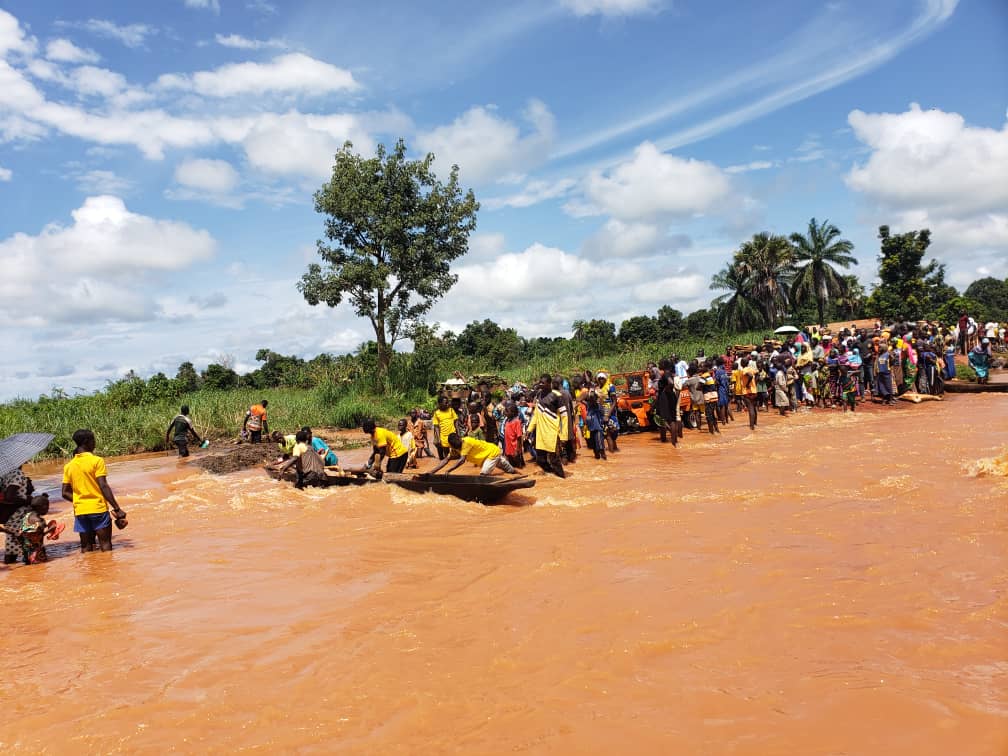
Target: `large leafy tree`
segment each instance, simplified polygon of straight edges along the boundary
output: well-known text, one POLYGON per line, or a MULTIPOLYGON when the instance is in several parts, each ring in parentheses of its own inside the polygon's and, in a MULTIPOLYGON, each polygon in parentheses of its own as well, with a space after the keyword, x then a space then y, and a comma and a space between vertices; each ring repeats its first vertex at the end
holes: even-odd
POLYGON ((796 270, 791 286, 791 297, 796 306, 804 305, 811 300, 815 301, 819 325, 825 325, 826 307, 830 299, 841 297, 846 291, 846 280, 836 267, 846 268, 858 262, 852 255, 853 243, 840 237, 841 231, 827 220, 819 225, 813 217, 809 222, 806 234, 794 233, 789 237, 793 245, 796 270))
POLYGON ((375 334, 378 381, 385 385, 393 347, 457 280, 450 264, 468 251, 468 237, 475 227, 479 206, 471 189, 465 192, 459 186, 457 165, 452 168, 447 184, 438 180, 432 169, 432 153, 419 160, 408 160, 406 144, 400 139, 390 153, 380 144, 374 157, 366 158, 354 153, 350 141, 336 154, 331 178, 314 196, 316 212, 324 215, 325 239, 319 240, 317 250, 323 262, 310 265, 297 287, 311 305, 323 302, 334 308, 347 299, 358 316, 369 319, 375 334))
POLYGON ((613 322, 600 319, 579 320, 572 323, 573 340, 584 343, 596 354, 600 354, 613 347, 616 340, 616 328, 613 322))
POLYGON ((884 225, 878 229, 881 246, 879 260, 879 282, 866 303, 867 312, 891 320, 915 320, 933 314, 956 295, 955 289, 944 283, 944 267, 933 260, 925 265, 922 261, 930 242, 930 233, 928 229, 917 230, 895 235, 891 234, 888 226, 884 225))
POLYGON ((727 331, 741 331, 761 325, 764 321, 764 313, 752 297, 749 279, 736 260, 714 275, 710 287, 713 291, 725 291, 711 303, 716 311, 716 321, 719 326, 727 331))
POLYGON ((1008 280, 1003 281, 992 277, 986 277, 977 280, 970 284, 966 289, 962 296, 983 304, 990 310, 992 317, 1001 320, 1008 318, 1008 280))
POLYGON ((775 328, 789 308, 789 286, 792 278, 795 252, 787 238, 763 232, 754 235, 751 239, 743 243, 735 255, 734 264, 745 282, 749 298, 759 306, 765 317, 766 323, 775 328))
POLYGON ((626 343, 643 343, 654 342, 662 340, 662 334, 657 319, 646 315, 638 315, 624 320, 621 324, 618 335, 619 341, 626 343))
POLYGON ((502 328, 492 320, 486 318, 483 322, 475 321, 466 326, 455 339, 456 346, 462 355, 482 358, 496 366, 511 364, 521 356, 523 341, 514 328, 502 328))

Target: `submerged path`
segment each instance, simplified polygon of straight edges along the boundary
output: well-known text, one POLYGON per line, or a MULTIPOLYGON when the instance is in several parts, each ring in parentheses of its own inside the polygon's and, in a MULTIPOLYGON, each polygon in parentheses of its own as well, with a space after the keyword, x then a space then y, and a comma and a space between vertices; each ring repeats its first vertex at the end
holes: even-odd
POLYGON ((232 752, 239 749, 367 753, 794 753, 1005 754, 1008 743, 1008 401, 998 395, 979 395, 854 414, 806 412, 785 421, 763 415, 756 434, 736 422, 718 439, 692 432, 678 451, 647 434, 621 440, 623 451, 606 463, 582 459, 567 482, 545 477, 510 506, 484 507, 380 486, 300 493, 255 471, 216 477, 161 455, 111 463, 108 474, 131 521, 111 555, 78 555, 64 534, 47 565, 0 570, 0 611, 3 615, 0 745, 5 752, 232 752))

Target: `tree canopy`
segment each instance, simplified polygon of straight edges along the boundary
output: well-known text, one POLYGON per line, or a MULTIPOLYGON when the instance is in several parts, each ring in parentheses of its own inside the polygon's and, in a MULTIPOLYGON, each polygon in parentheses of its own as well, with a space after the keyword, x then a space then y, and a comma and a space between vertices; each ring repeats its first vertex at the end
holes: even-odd
POLYGON ((457 166, 453 166, 447 184, 438 180, 432 169, 433 153, 418 160, 408 160, 406 144, 400 139, 390 153, 380 144, 372 159, 356 154, 350 141, 337 153, 331 177, 314 196, 316 212, 324 215, 324 235, 316 247, 323 264, 312 263, 297 286, 309 304, 337 307, 346 299, 357 315, 368 319, 376 335, 378 381, 385 382, 395 342, 409 335, 411 329, 454 284, 458 277, 451 272, 451 263, 467 252, 469 235, 474 230, 479 206, 471 189, 465 192, 459 187, 457 166))

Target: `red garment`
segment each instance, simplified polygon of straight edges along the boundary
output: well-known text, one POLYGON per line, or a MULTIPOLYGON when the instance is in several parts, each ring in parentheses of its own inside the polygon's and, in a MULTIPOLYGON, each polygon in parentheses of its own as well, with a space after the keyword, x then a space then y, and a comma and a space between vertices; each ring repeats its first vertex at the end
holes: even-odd
POLYGON ((523 424, 519 416, 508 421, 505 425, 504 433, 505 447, 505 454, 508 456, 516 456, 522 451, 523 424))

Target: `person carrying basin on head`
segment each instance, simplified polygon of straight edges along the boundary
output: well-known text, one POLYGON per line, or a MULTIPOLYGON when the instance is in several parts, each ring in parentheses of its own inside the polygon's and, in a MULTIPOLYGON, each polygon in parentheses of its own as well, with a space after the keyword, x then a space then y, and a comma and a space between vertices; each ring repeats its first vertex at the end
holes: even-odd
POLYGON ((205 442, 196 431, 189 415, 190 411, 188 405, 181 405, 180 413, 173 418, 167 429, 165 438, 167 446, 170 437, 177 448, 179 457, 189 457, 188 443, 190 436, 199 446, 205 442))

